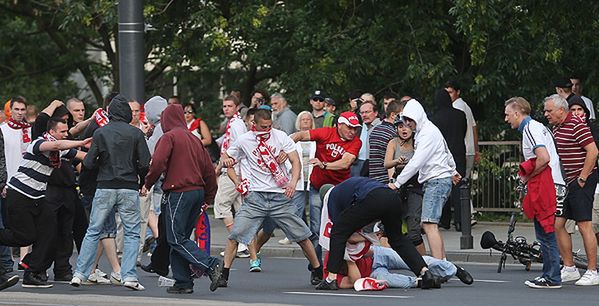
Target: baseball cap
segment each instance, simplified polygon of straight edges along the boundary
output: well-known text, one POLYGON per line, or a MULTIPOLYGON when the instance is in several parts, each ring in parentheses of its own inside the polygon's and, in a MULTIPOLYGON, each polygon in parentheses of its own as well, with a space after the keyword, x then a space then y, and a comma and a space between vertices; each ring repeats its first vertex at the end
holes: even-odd
POLYGON ((335 100, 329 97, 325 98, 325 103, 333 106, 336 106, 336 104, 335 100))
POLYGON ((330 189, 334 187, 334 185, 330 184, 325 184, 320 188, 319 193, 321 201, 323 201, 326 194, 330 189))
POLYGON ((394 121, 394 125, 396 126, 405 122, 405 116, 404 118, 401 114, 397 116, 396 117, 394 121))
POLYGON ((368 277, 364 278, 361 278, 357 280, 354 284, 354 289, 357 291, 379 291, 384 289, 388 287, 387 286, 385 282, 376 280, 376 279, 368 277))
POLYGON ((340 114, 340 116, 338 119, 338 124, 345 124, 351 127, 359 127, 360 125, 359 120, 357 116, 354 112, 350 112, 348 111, 340 114))
POLYGON ((321 90, 315 90, 311 97, 312 100, 318 99, 317 98, 324 101, 325 99, 325 95, 323 91, 321 90))
POLYGON ((573 85, 569 78, 567 78, 563 77, 565 78, 561 78, 555 79, 553 81, 553 85, 554 87, 565 88, 571 88, 573 85))

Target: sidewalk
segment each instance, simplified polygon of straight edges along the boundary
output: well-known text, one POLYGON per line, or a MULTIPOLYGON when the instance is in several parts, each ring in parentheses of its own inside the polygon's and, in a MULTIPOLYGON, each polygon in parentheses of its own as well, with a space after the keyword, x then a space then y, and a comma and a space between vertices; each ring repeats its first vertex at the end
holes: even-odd
MULTIPOLYGON (((472 228, 473 244, 473 249, 460 249, 460 241, 461 233, 452 229, 448 230, 441 230, 445 245, 448 260, 459 262, 498 263, 501 253, 495 250, 491 251, 480 248, 480 241, 482 234, 486 231, 491 231, 495 236, 497 240, 505 241, 507 238, 507 232, 508 226, 507 222, 480 222, 472 228)), ((261 254, 266 257, 296 257, 303 258, 304 256, 298 244, 283 245, 277 242, 285 237, 284 233, 278 229, 275 232, 275 236, 270 239, 261 250, 261 254)), ((217 254, 224 250, 228 234, 222 220, 215 220, 213 215, 210 215, 211 235, 211 254, 217 254)), ((513 235, 526 237, 528 243, 532 243, 535 239, 534 229, 531 223, 524 223, 522 222, 517 224, 513 235)), ((575 251, 579 249, 584 253, 582 239, 579 233, 573 234, 573 248, 575 251)), ((518 263, 510 257, 506 263, 518 263)))

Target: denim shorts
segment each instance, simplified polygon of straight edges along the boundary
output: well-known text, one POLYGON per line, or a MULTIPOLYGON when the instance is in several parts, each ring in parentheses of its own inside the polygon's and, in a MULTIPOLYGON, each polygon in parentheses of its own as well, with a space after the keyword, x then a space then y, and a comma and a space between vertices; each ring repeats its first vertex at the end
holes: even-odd
POLYGON ((254 238, 256 234, 262 225, 265 219, 270 218, 285 234, 288 239, 293 242, 298 242, 307 239, 311 236, 311 231, 302 219, 297 216, 295 207, 287 197, 282 193, 261 192, 251 191, 243 200, 243 204, 235 218, 229 239, 245 244, 249 244, 254 238))
POLYGON ((421 221, 424 223, 432 223, 437 224, 441 217, 443 207, 451 192, 452 186, 451 176, 446 178, 432 179, 424 183, 423 188, 424 195, 423 196, 422 216, 421 221))

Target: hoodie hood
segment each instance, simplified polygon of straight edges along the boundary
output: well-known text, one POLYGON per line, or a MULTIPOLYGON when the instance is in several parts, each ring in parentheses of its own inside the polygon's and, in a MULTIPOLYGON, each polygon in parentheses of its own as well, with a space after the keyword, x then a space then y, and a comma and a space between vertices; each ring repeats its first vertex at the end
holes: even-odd
POLYGON ((113 98, 110 104, 108 111, 108 115, 111 121, 120 121, 130 123, 132 119, 132 112, 127 99, 123 95, 119 94, 113 98))
POLYGON ((590 112, 583 100, 579 96, 573 95, 568 99, 568 106, 569 108, 573 106, 573 105, 577 105, 581 106, 585 114, 585 122, 588 122, 589 120, 590 115, 589 114, 590 112))
POLYGON ((416 99, 412 99, 407 102, 401 115, 410 118, 416 122, 416 132, 420 131, 424 126, 429 121, 422 105, 416 99))
POLYGON ((168 105, 167 100, 160 96, 154 96, 147 101, 144 105, 144 109, 146 117, 148 121, 151 125, 156 126, 160 121, 161 115, 168 105))
POLYGON ((434 101, 435 106, 436 104, 437 110, 447 108, 453 108, 451 98, 448 92, 444 89, 439 89, 435 92, 434 101))
POLYGON ((182 128, 187 130, 187 126, 184 117, 184 113, 182 105, 178 104, 171 104, 163 111, 160 122, 163 132, 166 133, 176 128, 182 128))

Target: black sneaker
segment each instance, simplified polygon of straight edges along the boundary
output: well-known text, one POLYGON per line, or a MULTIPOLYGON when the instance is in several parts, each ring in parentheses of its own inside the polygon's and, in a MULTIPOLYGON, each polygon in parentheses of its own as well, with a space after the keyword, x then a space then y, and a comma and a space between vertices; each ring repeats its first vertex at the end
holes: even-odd
POLYGON ((532 288, 543 289, 558 289, 562 287, 562 285, 560 284, 555 284, 549 281, 542 277, 538 277, 533 280, 529 280, 525 282, 526 285, 532 288))
POLYGON ((222 288, 227 288, 228 286, 228 280, 221 276, 217 283, 217 287, 222 288))
POLYGON ((73 274, 71 273, 67 273, 65 274, 55 275, 54 278, 54 282, 69 282, 72 280, 73 276, 73 274))
POLYGON ((25 271, 23 278, 22 287, 25 288, 51 288, 53 285, 46 280, 44 280, 43 276, 39 273, 29 272, 31 271, 25 271))
POLYGON ((471 274, 461 267, 457 265, 454 266, 457 268, 456 275, 457 278, 465 284, 470 285, 474 282, 473 278, 471 275, 471 274))
POLYGON ((18 283, 19 279, 19 276, 12 274, 8 272, 4 269, 0 268, 0 291, 13 286, 18 283))
POLYGON ((219 280, 222 276, 222 262, 218 259, 216 259, 214 264, 211 269, 208 275, 211 281, 210 287, 210 291, 215 291, 219 286, 218 287, 219 280))
POLYGON ((328 279, 324 279, 314 288, 317 290, 339 290, 336 280, 330 281, 328 279))
POLYGON ((164 271, 154 268, 151 264, 145 265, 141 265, 140 267, 143 271, 154 274, 154 273, 160 276, 167 277, 168 275, 168 271, 164 271))
POLYGON ((419 287, 423 288, 421 289, 441 288, 441 279, 433 275, 430 271, 431 270, 427 270, 422 276, 419 282, 419 287))
POLYGON ((318 267, 320 268, 314 269, 311 272, 310 281, 312 285, 318 285, 322 282, 323 278, 323 272, 322 267, 318 267))
POLYGON ((189 288, 181 288, 174 286, 167 288, 167 293, 174 294, 189 294, 193 293, 193 289, 189 288))

